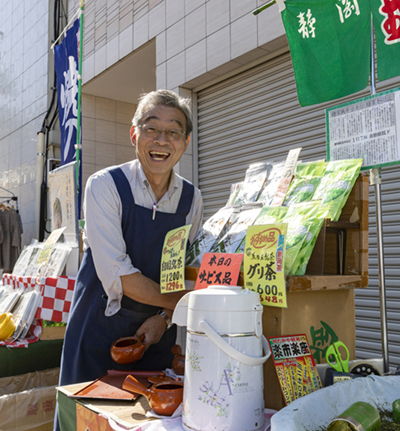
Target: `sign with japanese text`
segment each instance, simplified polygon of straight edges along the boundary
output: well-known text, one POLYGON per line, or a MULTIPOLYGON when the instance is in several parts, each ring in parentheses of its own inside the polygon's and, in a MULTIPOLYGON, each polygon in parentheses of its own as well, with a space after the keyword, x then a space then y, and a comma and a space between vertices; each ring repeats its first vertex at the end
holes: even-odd
POLYGON ((202 260, 195 287, 195 290, 206 288, 211 285, 225 285, 236 286, 238 279, 243 258, 243 254, 239 253, 205 253, 202 260))
POLYGON ((302 107, 331 100, 355 93, 366 88, 369 82, 370 68, 371 19, 369 0, 309 0, 300 2, 296 0, 285 0, 286 7, 282 12, 282 18, 289 42, 294 71, 299 102, 302 107))
POLYGON ((284 336, 272 337, 267 337, 270 347, 276 371, 285 402, 287 405, 296 399, 322 388, 320 378, 305 334, 284 336))
POLYGON ((185 258, 187 241, 191 225, 187 225, 175 229, 168 232, 165 238, 162 253, 161 264, 160 287, 161 293, 165 293, 177 291, 185 290, 184 274, 185 266, 185 258))
POLYGON ((400 163, 400 90, 396 89, 373 95, 354 101, 333 107, 326 110, 327 143, 327 160, 333 160, 363 158, 362 170, 392 165, 400 163))
POLYGON ((283 223, 279 224, 257 225, 247 227, 246 242, 244 256, 244 287, 256 292, 260 295, 260 300, 261 304, 270 306, 287 308, 287 301, 284 271, 287 224, 283 223))
POLYGON ((400 0, 371 0, 371 5, 373 16, 377 61, 377 76, 380 81, 392 78, 400 75, 400 57, 399 53, 400 43, 400 0))
MULTIPOLYGON (((67 31, 61 44, 54 46, 54 52, 55 68, 57 80, 57 86, 59 118, 61 137, 61 158, 62 166, 76 160, 76 152, 78 117, 78 77, 79 71, 78 62, 79 52, 78 48, 79 44, 80 22, 79 17, 67 31)), ((80 162, 79 171, 79 190, 81 190, 82 166, 80 162)), ((79 160, 82 160, 81 150, 80 148, 79 160)), ((78 204, 78 210, 80 214, 80 198, 78 204)), ((81 143, 81 135, 79 141, 81 143)))

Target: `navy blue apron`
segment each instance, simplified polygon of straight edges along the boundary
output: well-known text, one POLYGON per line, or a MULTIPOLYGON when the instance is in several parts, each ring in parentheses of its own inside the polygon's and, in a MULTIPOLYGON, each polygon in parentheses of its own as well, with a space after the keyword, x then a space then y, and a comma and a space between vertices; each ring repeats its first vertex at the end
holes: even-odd
MULTIPOLYGON (((141 360, 133 364, 121 365, 114 362, 110 355, 110 348, 113 342, 119 338, 134 335, 142 323, 151 316, 155 315, 160 308, 140 303, 124 296, 121 303, 122 307, 114 316, 105 317, 107 298, 101 282, 96 273, 90 248, 85 251, 77 279, 64 342, 60 373, 60 386, 97 379, 111 369, 140 370, 160 370, 171 368, 173 356, 171 348, 176 342, 176 325, 165 332, 159 343, 150 346, 141 360)), ((194 193, 194 186, 185 180, 177 212, 173 214, 157 212, 153 221, 153 211, 135 204, 130 185, 126 177, 120 168, 115 168, 110 171, 122 202, 122 229, 127 251, 135 267, 140 269, 145 276, 158 283, 160 282, 160 266, 163 243, 167 232, 186 224, 186 217, 190 210, 194 193)))

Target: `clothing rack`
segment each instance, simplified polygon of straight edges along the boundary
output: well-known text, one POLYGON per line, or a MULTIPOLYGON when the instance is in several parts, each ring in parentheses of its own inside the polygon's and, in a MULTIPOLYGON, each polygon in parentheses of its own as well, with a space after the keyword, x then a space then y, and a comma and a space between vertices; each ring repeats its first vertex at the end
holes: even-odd
POLYGON ((12 192, 0 186, 0 190, 1 189, 12 195, 13 196, 0 196, 0 204, 5 203, 9 203, 12 201, 16 202, 15 203, 17 213, 19 212, 18 207, 18 197, 12 192))
POLYGON ((0 204, 6 203, 10 203, 10 201, 15 201, 16 210, 17 214, 19 212, 18 207, 18 197, 14 196, 10 197, 6 197, 0 196, 0 204))

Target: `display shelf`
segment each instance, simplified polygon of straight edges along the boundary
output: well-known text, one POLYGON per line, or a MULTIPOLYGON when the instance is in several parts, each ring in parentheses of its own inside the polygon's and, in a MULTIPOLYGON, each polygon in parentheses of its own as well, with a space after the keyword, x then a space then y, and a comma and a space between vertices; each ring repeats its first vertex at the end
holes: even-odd
MULTIPOLYGON (((366 288, 368 284, 368 192, 369 187, 368 176, 363 174, 357 180, 337 222, 327 219, 322 227, 304 276, 286 277, 286 283, 287 291, 328 290, 343 289, 366 288)), ((185 279, 195 281, 199 271, 199 267, 185 267, 185 279)), ((244 286, 243 272, 241 272, 238 281, 238 286, 244 286)))

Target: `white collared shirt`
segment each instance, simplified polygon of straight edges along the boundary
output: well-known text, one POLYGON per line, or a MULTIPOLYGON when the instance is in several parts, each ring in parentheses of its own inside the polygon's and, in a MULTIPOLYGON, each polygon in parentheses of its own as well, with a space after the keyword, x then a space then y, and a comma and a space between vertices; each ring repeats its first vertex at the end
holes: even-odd
MULTIPOLYGON (((91 248, 95 268, 98 276, 108 297, 107 307, 105 312, 106 316, 111 316, 119 311, 123 294, 121 281, 120 277, 141 271, 134 267, 126 251, 126 245, 123 237, 121 225, 122 213, 122 203, 112 176, 108 171, 115 167, 111 167, 102 170, 90 176, 86 184, 84 208, 85 220, 85 229, 83 237, 84 249, 91 248)), ((170 184, 167 192, 158 202, 138 160, 134 160, 119 166, 127 178, 136 204, 151 209, 156 205, 155 218, 158 211, 169 213, 175 213, 179 203, 183 186, 183 179, 173 171, 171 175, 170 184)), ((195 188, 192 206, 186 218, 186 224, 192 224, 188 241, 192 242, 202 224, 203 206, 201 192, 195 188)))

